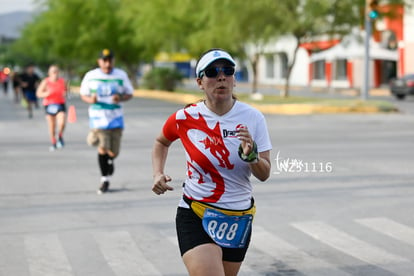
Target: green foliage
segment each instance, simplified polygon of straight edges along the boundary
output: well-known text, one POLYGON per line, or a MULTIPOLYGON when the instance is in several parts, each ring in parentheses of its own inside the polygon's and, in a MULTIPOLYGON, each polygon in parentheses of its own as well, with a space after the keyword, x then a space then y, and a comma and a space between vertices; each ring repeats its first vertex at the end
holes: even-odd
MULTIPOLYGON (((354 27, 359 25, 365 0, 256 0, 252 1, 238 0, 177 0, 173 1, 165 0, 38 0, 41 12, 34 20, 23 29, 21 39, 6 50, 3 58, 21 64, 32 61, 40 65, 46 66, 51 63, 58 63, 62 68, 72 72, 81 71, 96 64, 97 54, 102 48, 110 48, 115 51, 117 64, 125 67, 132 77, 140 63, 152 61, 155 55, 161 51, 172 52, 186 51, 193 56, 198 56, 209 48, 223 48, 229 51, 236 57, 249 60, 254 71, 257 63, 258 54, 251 51, 253 45, 256 50, 264 49, 269 42, 274 41, 281 35, 293 35, 299 48, 300 42, 309 41, 316 36, 330 34, 341 35, 347 33, 354 27)), ((289 54, 289 69, 294 65, 295 57, 289 54)), ((400 3, 404 0, 389 0, 388 3, 400 3)))
POLYGON ((181 82, 183 78, 180 72, 174 68, 162 67, 154 67, 148 72, 144 75, 143 80, 143 87, 153 90, 155 89, 158 90, 174 91, 176 86, 181 82))
POLYGON ((14 49, 9 53, 22 63, 28 60, 35 62, 39 65, 46 65, 52 63, 58 63, 63 68, 71 71, 81 66, 95 66, 99 51, 104 48, 110 48, 115 51, 117 63, 126 67, 132 76, 137 72, 132 72, 143 59, 148 59, 152 57, 142 57, 142 45, 131 41, 135 34, 134 27, 128 24, 119 12, 119 6, 122 0, 63 0, 59 1, 51 0, 43 0, 44 11, 37 16, 32 23, 26 25, 22 32, 22 37, 10 48, 14 49))

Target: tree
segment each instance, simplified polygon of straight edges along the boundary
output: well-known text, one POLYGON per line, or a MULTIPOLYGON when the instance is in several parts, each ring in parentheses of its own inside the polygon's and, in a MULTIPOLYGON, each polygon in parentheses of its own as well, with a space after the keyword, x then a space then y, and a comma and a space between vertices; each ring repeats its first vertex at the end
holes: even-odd
MULTIPOLYGON (((242 13, 239 24, 240 26, 240 31, 242 35, 241 41, 245 42, 241 46, 245 56, 249 61, 253 71, 252 92, 257 93, 257 86, 258 82, 257 78, 259 58, 267 44, 276 39, 283 34, 284 28, 282 28, 284 21, 284 15, 280 11, 278 2, 273 0, 263 0, 250 3, 248 10, 242 13)), ((242 4, 239 1, 238 4, 242 4)))
POLYGON ((185 47, 194 55, 198 56, 203 52, 209 48, 224 48, 242 60, 247 59, 252 67, 253 75, 253 85, 252 90, 254 94, 257 90, 257 68, 259 53, 250 51, 252 44, 259 48, 265 45, 272 39, 278 36, 284 30, 279 28, 282 22, 283 16, 278 10, 278 5, 277 1, 271 0, 257 0, 247 3, 241 0, 211 0, 209 1, 185 1, 184 10, 183 14, 190 14, 189 18, 185 17, 183 22, 188 26, 193 26, 187 34, 187 38, 184 42, 185 47))
MULTIPOLYGON (((285 87, 281 94, 286 98, 289 94, 289 83, 292 70, 295 64, 298 51, 301 43, 322 35, 333 36, 341 36, 348 33, 355 27, 360 25, 361 11, 364 7, 365 0, 293 0, 287 1, 265 0, 246 1, 240 0, 212 0, 206 1, 176 0, 171 3, 164 0, 153 0, 138 4, 136 16, 140 26, 136 25, 136 29, 140 30, 142 25, 147 27, 142 28, 144 35, 150 41, 156 41, 156 48, 167 50, 175 50, 186 49, 194 56, 198 56, 208 48, 224 48, 239 58, 249 60, 253 73, 253 93, 257 91, 257 66, 259 57, 268 43, 275 40, 282 34, 290 34, 295 38, 296 44, 293 53, 288 60, 285 87)), ((390 0, 389 3, 401 3, 403 0, 390 0)))
POLYGON ((148 61, 152 61, 155 55, 162 50, 170 50, 178 48, 186 34, 183 22, 176 19, 180 12, 179 5, 182 1, 152 0, 153 1, 139 0, 121 0, 121 4, 119 12, 121 18, 123 18, 124 26, 130 28, 132 32, 123 38, 129 40, 131 44, 138 45, 139 52, 130 54, 140 55, 142 60, 148 61))
MULTIPOLYGON (((323 35, 328 36, 336 35, 340 37, 351 32, 353 28, 360 26, 363 21, 364 16, 365 0, 293 0, 289 1, 283 1, 279 6, 281 12, 285 15, 284 20, 284 25, 286 33, 292 34, 296 41, 296 46, 294 50, 292 58, 289 62, 287 72, 285 87, 280 96, 289 97, 289 82, 292 70, 295 64, 298 50, 301 42, 312 40, 312 38, 319 37, 323 35)), ((402 4, 404 0, 389 0, 387 3, 402 4)))
POLYGON ((171 1, 163 0, 144 1, 130 0, 122 0, 122 14, 135 29, 135 39, 141 42, 146 41, 145 50, 154 53, 153 50, 172 52, 181 51, 188 51, 192 56, 197 57, 209 48, 224 48, 241 59, 248 59, 253 69, 253 91, 257 91, 257 60, 258 54, 251 54, 248 45, 252 44, 259 45, 264 45, 283 30, 278 28, 281 21, 282 15, 278 13, 278 7, 275 0, 257 0, 246 5, 246 1, 238 0, 214 0, 204 1, 182 0, 171 1))
MULTIPOLYGON (((207 1, 187 0, 168 1, 164 0, 58 0, 39 0, 44 9, 37 18, 24 29, 22 37, 12 48, 11 54, 17 59, 24 60, 30 59, 40 64, 59 63, 71 69, 77 68, 81 71, 95 63, 97 51, 103 48, 111 48, 116 52, 117 61, 126 67, 130 75, 134 77, 137 66, 142 62, 149 62, 161 51, 185 51, 196 57, 209 48, 224 48, 240 59, 249 61, 253 74, 253 92, 257 92, 257 66, 259 58, 266 46, 283 34, 291 34, 297 42, 293 54, 289 57, 285 87, 282 95, 288 97, 290 75, 296 61, 296 55, 302 42, 320 35, 339 35, 347 33, 354 27, 359 25, 361 14, 365 0, 291 0, 287 1, 265 0, 246 1, 242 0, 211 0, 207 1)), ((401 0, 389 0, 390 4, 401 0)))
POLYGON ((334 6, 331 0, 293 0, 285 2, 280 8, 285 16, 285 22, 287 28, 287 32, 295 37, 296 43, 291 60, 288 63, 286 75, 286 80, 284 89, 280 95, 287 98, 289 94, 289 82, 292 70, 296 62, 297 53, 299 49, 301 40, 307 38, 321 34, 334 33, 336 32, 332 29, 337 26, 333 24, 337 17, 331 17, 329 13, 336 12, 335 7, 335 6, 342 5, 342 7, 336 7, 343 9, 340 13, 346 12, 351 19, 354 13, 350 13, 348 9, 351 6, 343 4, 353 0, 347 0, 335 1, 334 6))
POLYGON ((29 59, 40 64, 58 63, 70 71, 76 68, 93 65, 98 57, 98 51, 104 48, 112 48, 115 52, 117 61, 126 66, 130 75, 135 75, 137 65, 142 60, 141 45, 135 43, 132 38, 134 33, 132 28, 118 12, 120 0, 62 0, 58 1, 46 0, 42 4, 44 5, 43 12, 38 15, 35 20, 24 28, 21 39, 17 41, 13 47, 15 56, 19 54, 25 59, 29 59))

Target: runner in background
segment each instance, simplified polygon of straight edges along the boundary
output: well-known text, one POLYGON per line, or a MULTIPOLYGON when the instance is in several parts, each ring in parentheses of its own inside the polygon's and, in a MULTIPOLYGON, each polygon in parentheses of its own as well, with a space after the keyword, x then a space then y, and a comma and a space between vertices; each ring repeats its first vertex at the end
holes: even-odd
POLYGON ((86 73, 81 83, 80 91, 81 99, 90 105, 88 109, 90 130, 87 140, 88 145, 97 146, 98 156, 98 162, 101 173, 101 178, 100 187, 97 192, 100 194, 107 192, 110 185, 111 178, 114 172, 114 160, 118 155, 120 151, 122 133, 124 128, 124 119, 123 110, 121 102, 127 101, 132 98, 133 88, 131 83, 125 71, 114 67, 115 61, 113 52, 109 49, 105 49, 100 52, 97 62, 99 67, 86 73))
POLYGON ((66 100, 67 86, 65 81, 59 74, 59 69, 57 65, 51 65, 48 70, 48 76, 40 84, 36 92, 36 96, 43 99, 43 104, 45 108, 46 116, 51 144, 50 151, 63 148, 64 144, 63 134, 64 132, 66 120, 66 100), (56 127, 58 130, 58 134, 56 138, 56 127))
POLYGON ((31 118, 33 117, 33 104, 37 109, 38 105, 36 93, 36 90, 40 80, 39 76, 35 73, 35 69, 34 64, 29 64, 26 68, 24 74, 23 72, 20 76, 20 84, 22 89, 23 95, 27 103, 28 117, 31 118))
POLYGON ((20 102, 21 96, 21 88, 19 72, 14 70, 11 74, 12 76, 12 82, 14 94, 14 101, 16 104, 20 102))
POLYGON ((10 68, 6 67, 5 67, 0 70, 0 82, 1 82, 4 94, 5 95, 9 94, 8 93, 8 89, 10 76, 10 68))

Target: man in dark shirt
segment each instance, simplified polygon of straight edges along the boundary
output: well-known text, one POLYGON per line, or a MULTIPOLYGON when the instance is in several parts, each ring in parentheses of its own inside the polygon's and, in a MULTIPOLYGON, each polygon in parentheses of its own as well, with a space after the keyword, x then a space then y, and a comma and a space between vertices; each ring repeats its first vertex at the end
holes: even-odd
POLYGON ((34 72, 34 66, 33 64, 29 64, 26 68, 25 72, 20 75, 20 86, 21 86, 24 97, 27 103, 27 106, 29 118, 33 117, 32 105, 34 104, 37 108, 38 106, 36 91, 37 87, 40 81, 40 79, 38 75, 34 72))

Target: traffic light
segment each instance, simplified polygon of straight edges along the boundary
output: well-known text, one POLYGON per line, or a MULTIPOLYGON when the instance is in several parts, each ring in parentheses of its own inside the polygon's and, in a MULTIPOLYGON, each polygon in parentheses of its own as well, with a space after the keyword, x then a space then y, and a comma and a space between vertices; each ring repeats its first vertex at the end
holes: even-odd
POLYGON ((370 19, 374 20, 379 17, 378 6, 378 0, 368 0, 368 11, 367 13, 370 19))

